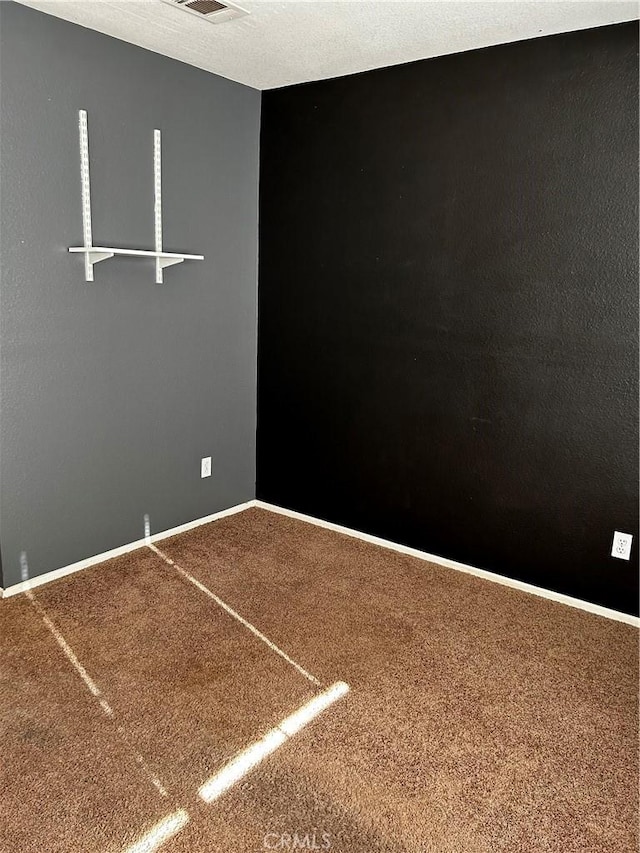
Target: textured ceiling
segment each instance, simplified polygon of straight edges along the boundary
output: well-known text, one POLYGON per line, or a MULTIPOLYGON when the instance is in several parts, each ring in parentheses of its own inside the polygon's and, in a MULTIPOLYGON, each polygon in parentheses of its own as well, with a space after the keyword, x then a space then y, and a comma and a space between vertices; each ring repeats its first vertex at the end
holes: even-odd
POLYGON ((505 2, 447 2, 440 0, 373 2, 366 0, 336 0, 327 3, 310 0, 287 0, 278 3, 267 0, 238 0, 251 14, 238 20, 217 25, 156 0, 19 0, 29 6, 259 89, 264 89, 344 75, 390 65, 507 42, 636 19, 639 7, 636 0, 544 0, 505 2))

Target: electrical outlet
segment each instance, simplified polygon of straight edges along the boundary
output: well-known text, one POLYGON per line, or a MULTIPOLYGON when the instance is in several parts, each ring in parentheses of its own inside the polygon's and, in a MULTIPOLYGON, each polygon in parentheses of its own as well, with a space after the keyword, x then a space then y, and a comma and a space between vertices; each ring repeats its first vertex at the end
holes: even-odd
POLYGON ((212 457, 205 457, 201 459, 201 478, 210 477, 212 472, 212 457))
POLYGON ((630 559, 630 555, 633 536, 631 534, 615 531, 614 533, 611 556, 621 559, 628 560, 630 559))

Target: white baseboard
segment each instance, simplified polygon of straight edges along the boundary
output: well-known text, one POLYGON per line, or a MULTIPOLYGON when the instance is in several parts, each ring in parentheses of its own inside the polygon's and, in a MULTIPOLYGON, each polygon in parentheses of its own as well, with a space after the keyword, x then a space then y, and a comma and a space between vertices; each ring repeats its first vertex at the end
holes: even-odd
POLYGON ((640 628, 640 618, 615 610, 485 570, 406 546, 292 510, 281 507, 259 500, 251 500, 246 502, 125 545, 0 590, 0 597, 9 597, 138 549, 147 545, 231 515, 256 507, 312 524, 432 563, 469 574, 591 613, 640 628))
POLYGON ((255 501, 251 500, 221 511, 152 535, 77 562, 67 566, 59 568, 3 589, 0 597, 6 598, 53 581, 65 576, 133 551, 152 543, 175 535, 233 514, 241 512, 255 505, 255 501))
POLYGON ((340 533, 435 564, 467 573, 484 579, 595 614, 640 628, 640 618, 560 593, 517 580, 495 573, 422 551, 310 516, 261 501, 256 499, 254 506, 322 527, 340 533))

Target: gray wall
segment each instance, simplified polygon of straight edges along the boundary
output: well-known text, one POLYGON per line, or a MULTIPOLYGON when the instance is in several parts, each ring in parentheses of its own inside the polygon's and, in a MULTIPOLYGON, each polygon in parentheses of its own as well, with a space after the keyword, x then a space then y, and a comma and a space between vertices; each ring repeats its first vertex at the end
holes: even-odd
POLYGON ((2 491, 0 508, 4 586, 21 581, 20 554, 25 551, 31 577, 143 537, 143 515, 149 514, 153 533, 254 498, 255 482, 257 207, 260 92, 12 3, 0 2, 2 148, 0 152, 1 194, 2 491), (82 244, 77 110, 88 110, 95 245, 153 248, 152 129, 162 129, 164 249, 206 254, 204 262, 188 262, 165 270, 165 285, 155 285, 152 261, 115 258, 95 267, 95 283, 85 283, 81 257, 68 255, 67 247, 82 244), (200 457, 213 455, 213 477, 200 480, 200 457))

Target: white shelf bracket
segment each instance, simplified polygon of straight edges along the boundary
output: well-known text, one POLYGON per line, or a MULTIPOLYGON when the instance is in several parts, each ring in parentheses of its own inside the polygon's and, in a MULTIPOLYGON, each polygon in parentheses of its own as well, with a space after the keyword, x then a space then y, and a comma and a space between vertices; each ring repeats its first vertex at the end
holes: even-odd
POLYGON ((161 272, 164 268, 184 262, 184 257, 173 258, 161 257, 156 257, 156 264, 160 271, 160 281, 156 276, 156 283, 162 283, 162 276, 161 272))
MULTIPOLYGON (((86 258, 92 269, 94 264, 112 257, 114 256, 114 252, 102 251, 88 251, 86 254, 86 258)), ((91 279, 93 281, 93 274, 91 279)))

